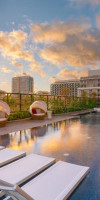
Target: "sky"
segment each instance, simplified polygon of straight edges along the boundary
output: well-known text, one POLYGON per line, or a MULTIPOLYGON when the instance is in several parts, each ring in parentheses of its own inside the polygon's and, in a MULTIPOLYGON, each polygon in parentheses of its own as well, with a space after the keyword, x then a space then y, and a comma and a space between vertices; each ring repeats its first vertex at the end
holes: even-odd
POLYGON ((23 71, 28 74, 34 77, 35 91, 40 90, 50 90, 50 84, 55 81, 61 79, 78 79, 82 76, 87 76, 89 69, 100 69, 100 0, 32 0, 0 0, 0 89, 5 90, 10 93, 11 89, 11 81, 13 76, 20 75, 23 71))

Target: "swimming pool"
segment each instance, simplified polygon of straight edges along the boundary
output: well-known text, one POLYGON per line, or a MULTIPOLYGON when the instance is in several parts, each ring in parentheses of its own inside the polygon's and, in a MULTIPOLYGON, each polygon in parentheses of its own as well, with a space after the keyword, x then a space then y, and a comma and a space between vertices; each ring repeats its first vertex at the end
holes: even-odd
POLYGON ((7 134, 7 135, 0 136, 0 145, 4 145, 6 146, 14 149, 26 151, 27 153, 28 154, 32 152, 40 154, 47 156, 55 157, 57 160, 61 160, 81 165, 89 166, 90 168, 90 173, 74 192, 69 199, 70 200, 100 200, 100 113, 96 113, 98 114, 91 114, 83 116, 79 119, 69 120, 58 122, 51 125, 41 127, 37 128, 29 129, 17 132, 7 134))

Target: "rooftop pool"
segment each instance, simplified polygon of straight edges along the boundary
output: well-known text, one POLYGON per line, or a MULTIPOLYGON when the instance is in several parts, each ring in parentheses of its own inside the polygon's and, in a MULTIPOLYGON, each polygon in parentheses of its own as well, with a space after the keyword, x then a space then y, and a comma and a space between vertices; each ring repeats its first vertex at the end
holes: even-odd
POLYGON ((90 114, 82 116, 80 119, 74 119, 58 122, 51 125, 49 125, 37 128, 29 129, 21 131, 5 134, 7 135, 0 136, 0 145, 3 145, 10 148, 18 150, 25 151, 29 154, 33 152, 39 154, 47 156, 54 157, 58 160, 62 160, 68 162, 81 165, 89 166, 90 168, 90 172, 88 175, 70 197, 69 200, 100 200, 100 113, 93 113, 95 114, 90 114))

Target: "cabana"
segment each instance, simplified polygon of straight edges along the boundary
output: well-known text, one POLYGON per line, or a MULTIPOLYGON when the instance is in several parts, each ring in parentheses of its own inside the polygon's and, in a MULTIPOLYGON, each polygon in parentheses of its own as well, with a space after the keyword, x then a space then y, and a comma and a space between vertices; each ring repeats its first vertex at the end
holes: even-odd
POLYGON ((32 104, 30 107, 30 112, 32 116, 32 119, 40 119, 40 120, 45 118, 47 110, 47 106, 45 102, 43 101, 36 101, 33 103, 32 104))
POLYGON ((10 108, 7 103, 0 100, 0 127, 5 126, 7 121, 10 114, 10 108))

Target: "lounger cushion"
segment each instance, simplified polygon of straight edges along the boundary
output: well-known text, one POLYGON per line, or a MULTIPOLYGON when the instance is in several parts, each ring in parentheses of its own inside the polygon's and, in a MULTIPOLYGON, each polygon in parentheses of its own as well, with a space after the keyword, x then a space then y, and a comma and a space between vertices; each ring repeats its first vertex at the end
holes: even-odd
POLYGON ((47 157, 34 154, 31 154, 27 156, 8 165, 7 165, 0 169, 0 179, 1 179, 12 184, 18 184, 18 185, 24 182, 28 179, 35 175, 49 166, 55 162, 55 160, 56 159, 47 157))
POLYGON ((4 118, 0 118, 0 122, 6 121, 8 119, 4 118))
POLYGON ((46 113, 42 113, 38 114, 33 114, 36 116, 44 116, 45 114, 46 113))
POLYGON ((12 149, 6 148, 0 151, 0 167, 4 166, 5 165, 18 159, 21 158, 27 154, 24 152, 17 151, 12 149))
POLYGON ((33 108, 32 110, 32 114, 36 114, 36 112, 37 114, 36 109, 33 108))
POLYGON ((37 114, 40 114, 41 112, 41 110, 37 108, 36 111, 37 114))
POLYGON ((59 161, 59 162, 54 165, 41 174, 31 181, 23 186, 22 189, 25 192, 33 198, 33 199, 38 200, 60 200, 67 199, 69 196, 82 180, 86 175, 89 171, 89 167, 85 167, 59 161))
POLYGON ((3 150, 5 147, 4 146, 0 146, 0 150, 3 150))

